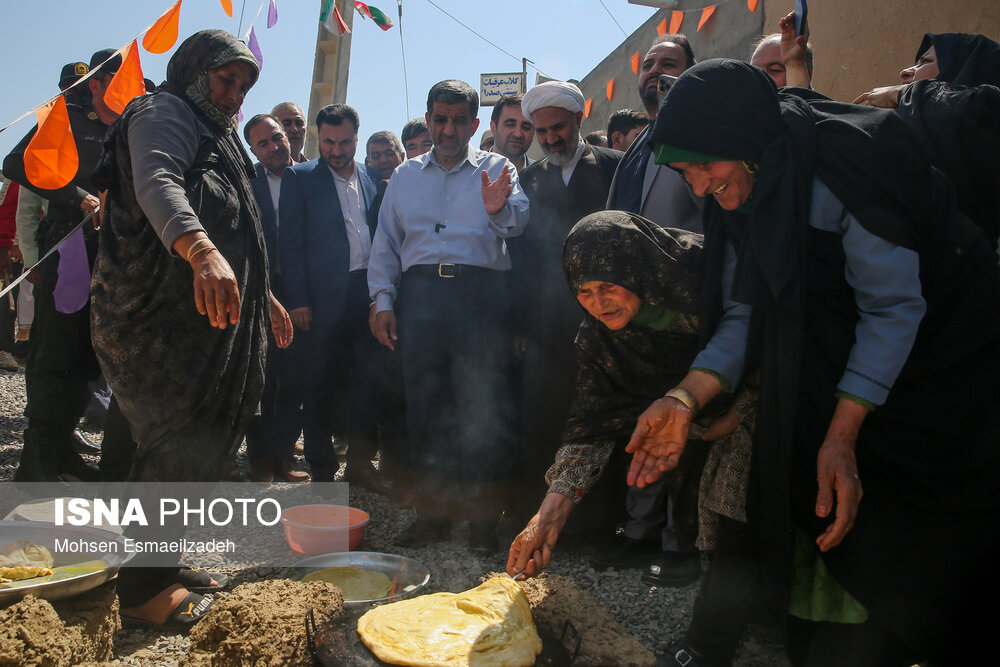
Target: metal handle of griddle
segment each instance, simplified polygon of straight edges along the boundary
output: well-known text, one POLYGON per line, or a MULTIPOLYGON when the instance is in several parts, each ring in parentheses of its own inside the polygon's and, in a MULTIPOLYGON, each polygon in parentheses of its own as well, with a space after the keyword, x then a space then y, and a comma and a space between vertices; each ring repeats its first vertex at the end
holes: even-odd
POLYGON ((572 631, 572 634, 575 639, 575 645, 570 658, 570 664, 575 662, 579 652, 581 644, 581 637, 579 633, 571 622, 568 619, 565 623, 560 637, 560 641, 564 647, 566 646, 565 639, 568 631, 572 631))
POLYGON ((314 637, 317 631, 314 615, 314 608, 310 605, 305 616, 305 627, 308 649, 315 666, 320 667, 322 664, 319 658, 314 642, 314 637))

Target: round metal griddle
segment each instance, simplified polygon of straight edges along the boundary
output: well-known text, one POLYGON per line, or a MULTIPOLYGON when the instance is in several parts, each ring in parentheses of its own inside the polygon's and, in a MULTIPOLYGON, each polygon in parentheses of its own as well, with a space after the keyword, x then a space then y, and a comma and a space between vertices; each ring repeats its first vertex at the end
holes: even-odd
POLYGON ((125 553, 123 537, 116 533, 87 526, 59 526, 49 523, 30 521, 0 521, 0 546, 16 540, 24 540, 46 546, 54 555, 54 575, 0 584, 0 606, 11 604, 30 594, 36 597, 52 601, 74 596, 97 587, 114 577, 120 567, 133 557, 131 553, 125 553), (92 540, 118 543, 118 552, 61 554, 54 550, 56 538, 74 540, 92 540), (94 564, 95 570, 75 574, 70 570, 59 571, 64 568, 99 559, 103 564, 94 564))
POLYGON ((394 589, 388 596, 376 599, 343 601, 345 608, 354 607, 369 607, 373 604, 380 604, 407 598, 416 594, 428 584, 430 577, 427 567, 418 561, 400 555, 372 552, 363 552, 353 551, 348 552, 324 554, 312 556, 297 562, 295 566, 286 571, 285 576, 290 579, 299 580, 308 573, 327 568, 353 566, 361 569, 382 573, 394 581, 394 589))

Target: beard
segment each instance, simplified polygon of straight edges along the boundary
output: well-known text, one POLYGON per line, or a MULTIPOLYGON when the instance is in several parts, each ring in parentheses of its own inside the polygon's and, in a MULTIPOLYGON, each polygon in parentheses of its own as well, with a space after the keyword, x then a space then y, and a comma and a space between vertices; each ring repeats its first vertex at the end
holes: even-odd
POLYGON ((574 158, 581 143, 580 129, 578 124, 573 130, 572 134, 567 142, 564 150, 556 151, 551 151, 543 144, 540 145, 542 151, 546 158, 553 164, 561 167, 570 163, 574 158))

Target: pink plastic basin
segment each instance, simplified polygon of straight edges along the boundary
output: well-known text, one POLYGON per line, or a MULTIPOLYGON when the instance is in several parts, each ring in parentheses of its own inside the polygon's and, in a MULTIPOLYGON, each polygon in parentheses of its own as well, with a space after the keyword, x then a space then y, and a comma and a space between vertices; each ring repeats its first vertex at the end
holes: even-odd
POLYGON ((284 510, 281 517, 287 542, 292 549, 302 554, 318 554, 348 551, 356 549, 362 540, 365 529, 370 520, 369 514, 359 509, 337 505, 317 504, 291 507, 284 510))

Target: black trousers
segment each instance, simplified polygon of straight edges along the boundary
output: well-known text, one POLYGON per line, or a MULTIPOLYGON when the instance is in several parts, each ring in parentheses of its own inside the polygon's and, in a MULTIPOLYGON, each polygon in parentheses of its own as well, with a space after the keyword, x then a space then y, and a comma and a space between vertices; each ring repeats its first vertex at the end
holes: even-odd
POLYGON ((57 312, 53 291, 57 280, 58 256, 53 256, 39 267, 41 281, 34 291, 35 308, 30 350, 25 369, 26 399, 25 415, 29 421, 29 426, 49 426, 68 433, 72 431, 83 414, 90 399, 88 382, 97 378, 100 371, 91 341, 89 304, 74 313, 57 312))
POLYGON ((451 517, 496 518, 516 453, 513 425, 517 402, 511 391, 511 341, 509 321, 509 297, 503 272, 463 266, 456 277, 444 279, 428 269, 406 271, 402 278, 396 306, 403 367, 408 433, 407 461, 428 506, 417 508, 425 514, 451 517))
POLYGON ((315 324, 307 331, 296 331, 303 345, 297 352, 293 370, 288 377, 289 381, 301 380, 305 457, 314 475, 322 478, 336 472, 337 464, 332 446, 334 401, 336 396, 348 396, 350 411, 348 430, 348 467, 355 461, 359 464, 374 457, 377 450, 377 429, 382 353, 368 326, 368 308, 369 304, 366 271, 355 271, 349 275, 347 301, 340 321, 334 324, 315 324))

